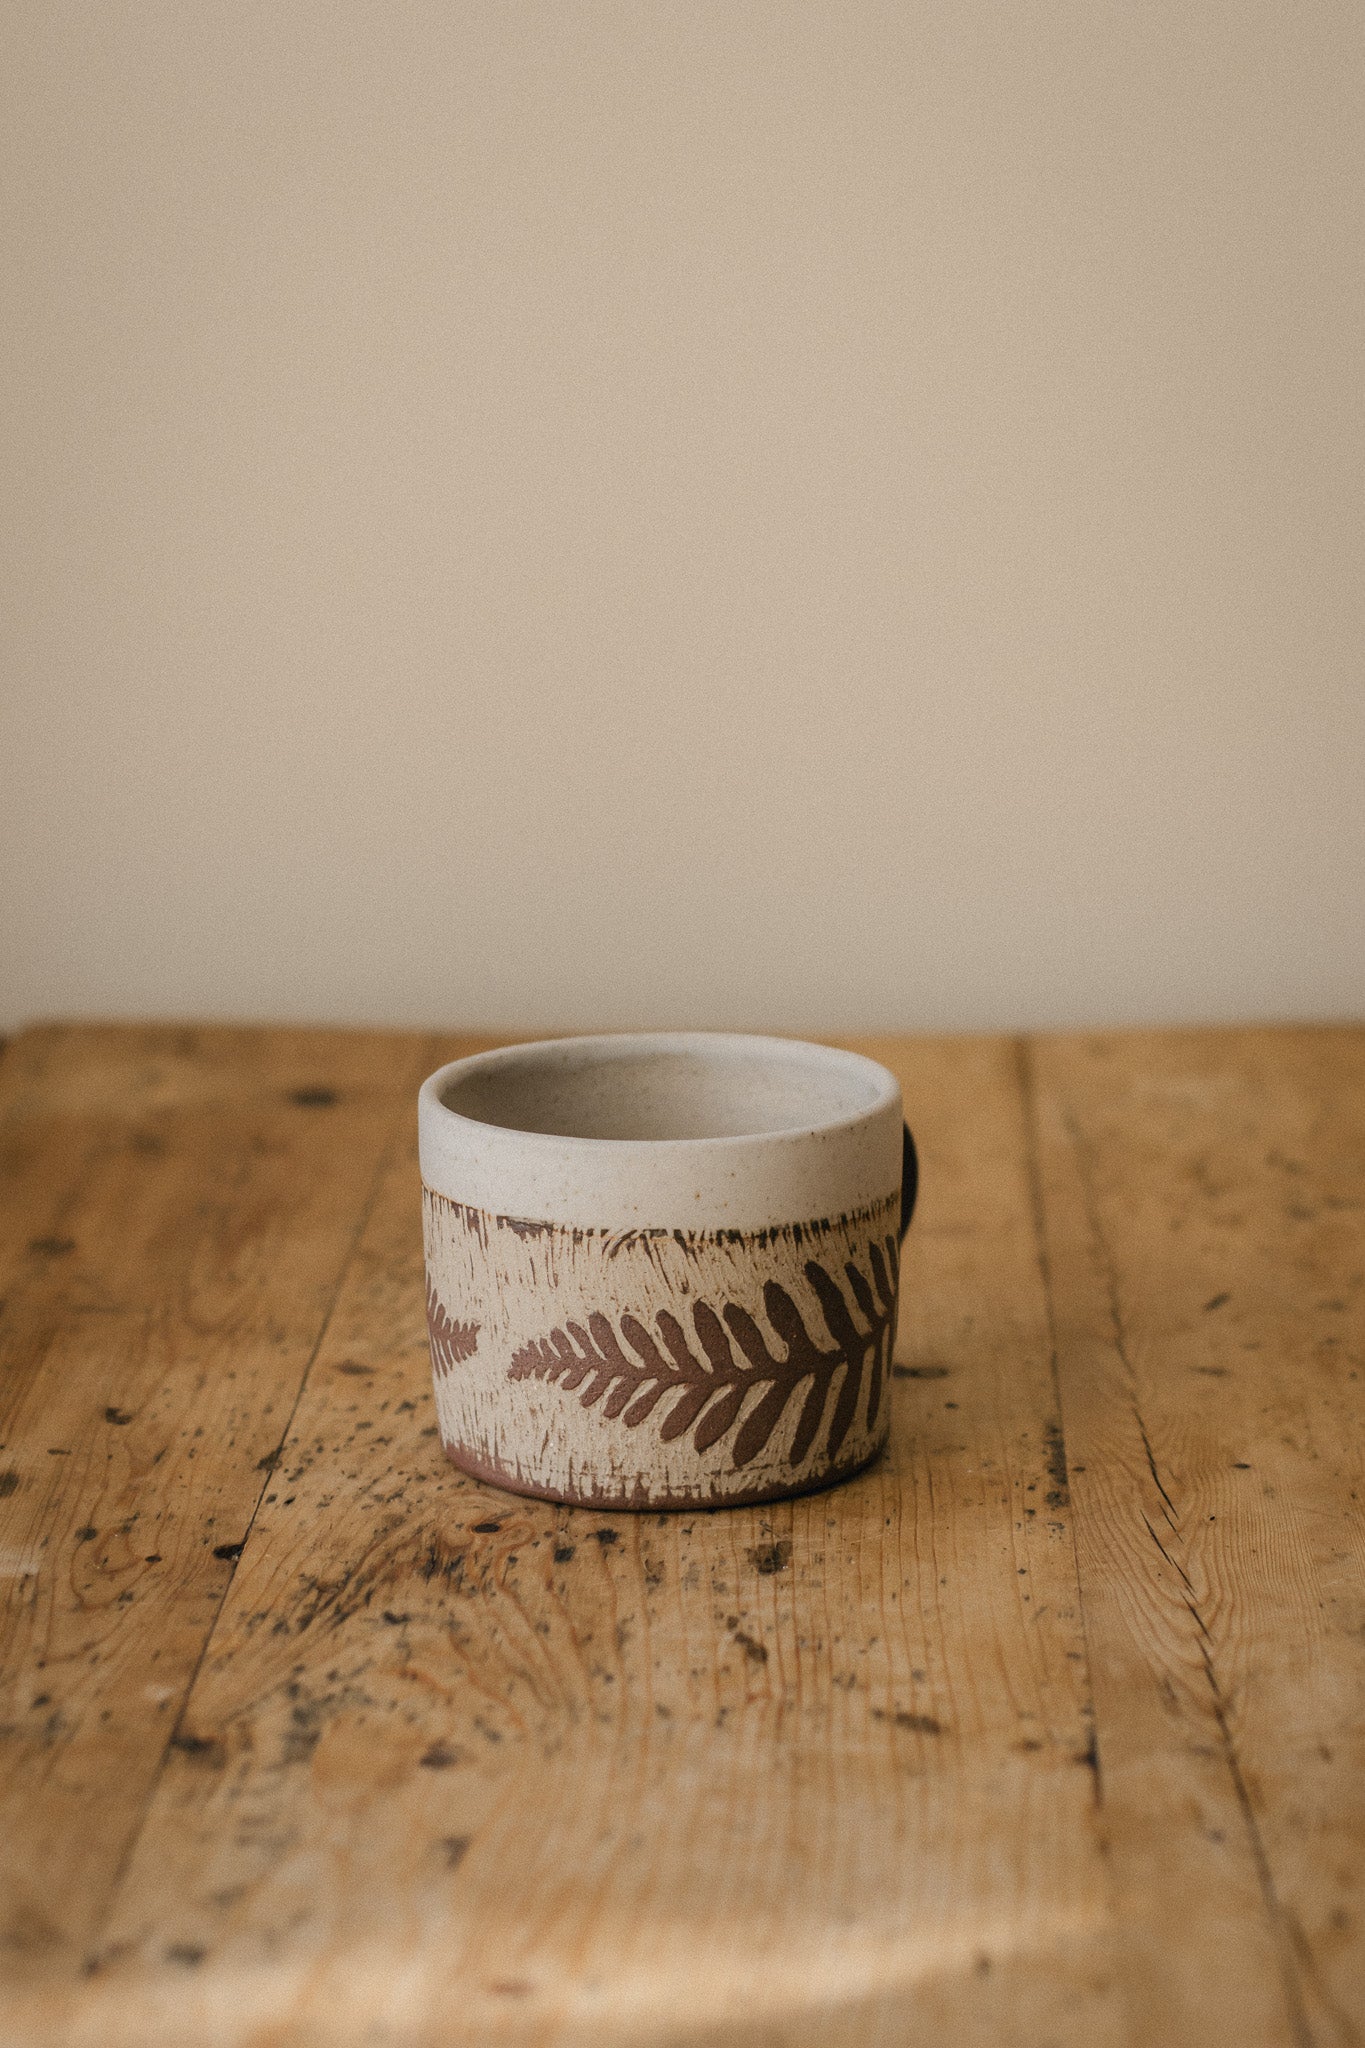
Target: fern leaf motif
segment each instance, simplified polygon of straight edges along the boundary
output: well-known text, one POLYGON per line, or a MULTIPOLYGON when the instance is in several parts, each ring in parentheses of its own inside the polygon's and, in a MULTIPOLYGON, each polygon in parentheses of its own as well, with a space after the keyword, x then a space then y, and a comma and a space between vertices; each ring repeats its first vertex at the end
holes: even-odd
POLYGON ((818 1261, 808 1261, 803 1270, 823 1316, 830 1343, 812 1335, 792 1294, 772 1280, 764 1288, 764 1309, 771 1339, 743 1306, 727 1301, 720 1314, 703 1300, 693 1304, 691 1336, 667 1309, 655 1316, 657 1335, 628 1312, 615 1324, 599 1311, 517 1349, 508 1369, 511 1380, 538 1379, 578 1394, 582 1405, 630 1428, 640 1427, 668 1399, 658 1428, 661 1441, 672 1441, 691 1430, 699 1453, 720 1441, 735 1425, 752 1391, 761 1392, 737 1429, 731 1449, 735 1469, 743 1468, 761 1453, 799 1390, 804 1394, 789 1455, 794 1467, 811 1452, 824 1421, 836 1375, 844 1368, 829 1420, 827 1456, 834 1461, 856 1417, 866 1379, 868 1430, 877 1422, 895 1332, 899 1246, 891 1235, 868 1247, 868 1273, 849 1260, 843 1269, 848 1291, 818 1261))
POLYGON ((443 1376, 473 1355, 477 1348, 480 1324, 457 1321, 450 1317, 432 1286, 428 1283, 426 1300, 427 1320, 432 1358, 436 1372, 443 1376))

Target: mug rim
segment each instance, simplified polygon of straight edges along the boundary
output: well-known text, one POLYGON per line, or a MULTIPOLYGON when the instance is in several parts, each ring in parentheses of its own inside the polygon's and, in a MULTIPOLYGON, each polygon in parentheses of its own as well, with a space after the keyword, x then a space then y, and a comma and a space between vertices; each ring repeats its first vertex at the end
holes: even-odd
POLYGON ((750 1231, 840 1216, 884 1201, 900 1187, 902 1156, 902 1094, 897 1076, 865 1055, 807 1041, 727 1033, 614 1033, 531 1041, 449 1062, 422 1083, 418 1105, 419 1158, 423 1183, 431 1195, 487 1215, 594 1230, 750 1231), (463 1115, 440 1099, 455 1075, 481 1062, 572 1056, 586 1046, 605 1053, 668 1048, 719 1052, 729 1045, 772 1059, 797 1060, 859 1076, 864 1106, 821 1122, 724 1135, 670 1138, 590 1137, 523 1131, 463 1115))
POLYGON ((426 1078, 419 1089, 419 1112, 488 1137, 495 1145, 514 1140, 518 1146, 540 1145, 604 1157, 621 1157, 644 1150, 676 1156, 685 1150, 703 1157, 723 1148, 766 1146, 851 1131, 895 1105, 899 1116, 900 1087, 893 1073, 866 1055, 816 1041, 774 1035, 702 1031, 645 1031, 583 1034, 515 1042, 449 1061, 426 1078), (442 1097, 454 1076, 512 1064, 524 1056, 568 1054, 585 1049, 602 1050, 608 1058, 634 1048, 664 1052, 703 1052, 742 1048, 792 1060, 812 1055, 811 1064, 834 1066, 862 1074, 877 1090, 857 1111, 765 1130, 663 1138, 602 1137, 550 1132, 487 1121, 451 1108, 442 1097))

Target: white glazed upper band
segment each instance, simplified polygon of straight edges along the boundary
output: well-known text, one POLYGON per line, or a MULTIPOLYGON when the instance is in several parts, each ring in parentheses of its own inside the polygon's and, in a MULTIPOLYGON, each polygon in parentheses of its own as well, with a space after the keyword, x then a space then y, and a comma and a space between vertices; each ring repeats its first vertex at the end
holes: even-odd
POLYGON ((453 1063, 427 1079, 419 1096, 419 1140, 422 1181, 439 1194, 487 1213, 587 1229, 756 1230, 847 1216, 893 1197, 900 1183, 902 1111, 900 1090, 894 1076, 876 1063, 837 1049, 716 1033, 614 1035, 611 1039, 551 1041, 453 1063), (801 1060, 817 1080, 821 1073, 861 1106, 836 1120, 742 1135, 648 1139, 566 1136, 515 1129, 456 1113, 442 1100, 478 1069, 503 1060, 570 1060, 576 1048, 679 1052, 698 1058, 740 1056, 779 1063, 801 1060))

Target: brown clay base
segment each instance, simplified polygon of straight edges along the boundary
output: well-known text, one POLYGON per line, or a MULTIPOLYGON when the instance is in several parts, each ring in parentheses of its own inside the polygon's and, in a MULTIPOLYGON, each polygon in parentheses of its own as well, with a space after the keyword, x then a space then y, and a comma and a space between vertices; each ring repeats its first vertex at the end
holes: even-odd
POLYGON ((444 1444, 445 1454, 461 1471, 481 1482, 510 1493, 603 1512, 660 1512, 709 1511, 763 1504, 823 1491, 841 1484, 872 1466, 885 1447, 883 1442, 868 1455, 834 1467, 818 1479, 767 1486, 718 1498, 676 1494, 648 1493, 639 1483, 634 1496, 561 1492, 522 1480, 453 1446, 444 1444))

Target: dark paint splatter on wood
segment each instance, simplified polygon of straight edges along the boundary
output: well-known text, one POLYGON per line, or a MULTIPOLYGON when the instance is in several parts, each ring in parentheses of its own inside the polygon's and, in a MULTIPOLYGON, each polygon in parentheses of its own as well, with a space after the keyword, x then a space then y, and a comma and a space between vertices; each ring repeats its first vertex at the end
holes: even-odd
POLYGON ((170 1746, 196 1762, 215 1769, 223 1767, 226 1757, 224 1744, 217 1738, 198 1736, 188 1732, 181 1732, 172 1736, 170 1746))
POLYGON ((1065 1447, 1060 1424, 1054 1421, 1045 1424, 1044 1437, 1048 1470, 1052 1485, 1045 1497, 1047 1505, 1056 1509, 1069 1504, 1069 1491, 1065 1447))
POLYGON ((726 1627, 731 1631, 735 1643, 744 1651, 745 1655, 751 1662, 765 1664, 769 1660, 767 1647, 738 1625, 738 1617, 727 1617, 726 1627))

